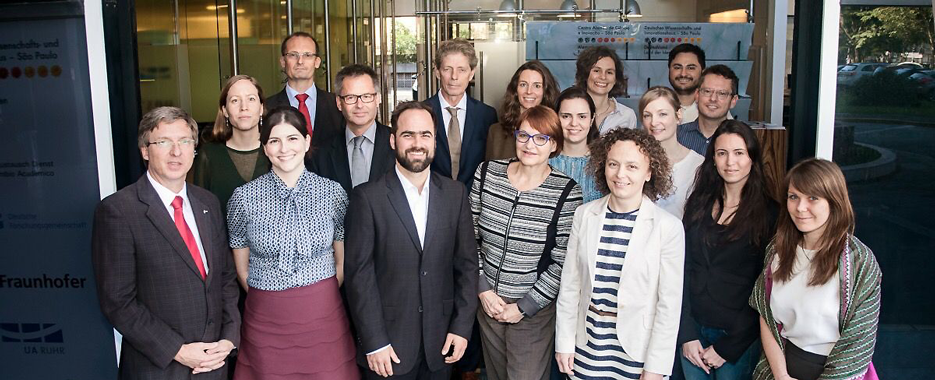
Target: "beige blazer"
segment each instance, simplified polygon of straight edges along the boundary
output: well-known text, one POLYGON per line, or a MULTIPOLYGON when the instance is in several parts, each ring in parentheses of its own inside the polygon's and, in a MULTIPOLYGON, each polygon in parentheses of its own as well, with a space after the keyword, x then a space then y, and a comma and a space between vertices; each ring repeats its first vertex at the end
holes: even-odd
MULTIPOLYGON (((684 260, 684 231, 681 221, 644 197, 633 230, 622 271, 618 294, 617 334, 622 347, 633 359, 644 363, 644 371, 670 376, 675 356, 676 342, 680 319, 684 260)), ((585 346, 588 338, 585 327, 587 311, 590 303, 597 249, 609 198, 609 195, 581 206, 576 210, 562 274, 561 285, 556 304, 556 353, 574 353, 576 345, 585 346)))

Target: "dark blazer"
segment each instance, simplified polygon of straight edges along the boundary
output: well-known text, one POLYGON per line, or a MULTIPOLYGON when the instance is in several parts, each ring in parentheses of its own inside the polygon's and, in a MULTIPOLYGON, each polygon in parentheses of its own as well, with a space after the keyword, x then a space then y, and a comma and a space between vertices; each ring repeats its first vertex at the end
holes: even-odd
MULTIPOLYGON (((312 154, 311 158, 307 160, 306 166, 308 170, 321 176, 338 182, 349 194, 352 188, 352 183, 349 162, 347 156, 347 146, 344 133, 342 132, 333 137, 331 141, 323 146, 312 154)), ((380 178, 394 167, 395 155, 390 145, 390 128, 377 122, 375 126, 374 144, 369 179, 374 180, 380 178)))
POLYGON ((366 354, 390 344, 402 363, 393 365, 394 373, 401 374, 411 372, 421 347, 424 351, 426 364, 431 371, 438 371, 445 366, 441 351, 449 332, 470 339, 477 306, 478 261, 470 207, 465 186, 431 171, 428 216, 425 235, 425 247, 421 246, 412 214, 404 190, 394 169, 382 177, 359 186, 352 191, 346 221, 345 258, 345 284, 352 317, 358 332, 358 363, 367 368, 366 354))
MULTIPOLYGON (((173 221, 145 174, 135 183, 105 198, 96 206, 92 236, 92 257, 97 283, 97 291, 103 313, 114 327, 123 335, 119 374, 119 379, 192 379, 192 370, 173 360, 183 344, 195 342, 213 342, 223 339, 230 340, 235 346, 239 345, 241 320, 237 305, 239 292, 221 208, 216 197, 208 191, 188 183, 187 190, 208 264, 207 278, 202 280, 200 273, 173 221)), ((197 376, 198 379, 227 379, 227 365, 221 369, 197 376)))
MULTIPOLYGON (((470 190, 476 169, 485 159, 486 142, 490 125, 497 123, 497 115, 494 108, 468 96, 465 122, 462 140, 459 171, 457 180, 465 184, 466 188, 470 190)), ((437 138, 437 147, 431 169, 441 175, 451 178, 451 159, 448 144, 447 130, 444 125, 443 112, 449 111, 441 109, 439 98, 440 94, 437 94, 425 101, 433 110, 436 116, 437 138)))
MULTIPOLYGON (((337 108, 336 99, 335 95, 316 86, 317 93, 315 118, 313 122, 314 132, 312 135, 312 150, 316 149, 328 143, 333 137, 343 131, 344 122, 343 115, 337 108)), ((267 113, 274 108, 290 106, 288 96, 284 87, 280 92, 273 95, 266 99, 265 108, 267 113)))

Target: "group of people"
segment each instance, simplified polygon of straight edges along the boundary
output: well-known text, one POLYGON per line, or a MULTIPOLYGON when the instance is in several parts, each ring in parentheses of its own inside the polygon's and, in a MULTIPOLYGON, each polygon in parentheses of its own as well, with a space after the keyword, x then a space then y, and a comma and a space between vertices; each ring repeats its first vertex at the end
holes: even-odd
POLYGON ((268 98, 250 75, 231 76, 222 90, 215 124, 200 134, 194 120, 182 109, 162 106, 147 113, 139 124, 138 145, 148 169, 137 182, 102 200, 95 211, 92 252, 102 312, 123 336, 120 378, 226 378, 230 368, 235 379, 446 379, 473 375, 482 355, 488 379, 663 379, 858 379, 870 370, 880 306, 880 271, 870 250, 853 236, 854 218, 842 173, 832 162, 809 158, 789 169, 780 201, 764 171, 760 145, 751 128, 728 114, 738 98, 738 78, 726 65, 705 66, 704 51, 690 43, 677 46, 669 55, 670 87, 653 87, 643 94, 636 112, 614 99, 626 93, 626 76, 614 50, 600 45, 579 54, 575 85, 562 91, 546 66, 535 59, 520 66, 509 83, 500 112, 466 95, 478 61, 470 42, 455 39, 440 43, 433 65, 440 91, 425 101, 397 104, 388 126, 376 121, 382 93, 380 79, 371 67, 352 63, 336 73, 333 94, 316 87, 313 76, 321 61, 316 40, 300 31, 282 41, 280 64, 287 79, 283 90, 268 98))

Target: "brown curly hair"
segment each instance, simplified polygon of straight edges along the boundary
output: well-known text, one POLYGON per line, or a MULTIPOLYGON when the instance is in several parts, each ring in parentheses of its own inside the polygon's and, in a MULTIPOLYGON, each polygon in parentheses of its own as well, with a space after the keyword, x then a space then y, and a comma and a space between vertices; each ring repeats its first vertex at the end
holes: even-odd
POLYGON ((643 194, 653 201, 666 197, 672 193, 672 182, 671 173, 672 169, 664 150, 655 138, 642 129, 617 128, 606 133, 599 139, 590 144, 590 158, 587 165, 587 172, 593 176, 597 188, 604 196, 609 193, 605 172, 605 167, 608 155, 612 147, 619 141, 632 141, 640 148, 640 152, 646 156, 650 162, 651 179, 643 187, 643 194))
POLYGON ((518 129, 520 121, 521 107, 518 98, 517 90, 520 76, 523 71, 530 70, 537 72, 542 76, 543 93, 541 104, 550 106, 554 104, 559 94, 559 90, 558 85, 554 77, 549 70, 541 61, 535 60, 531 60, 520 66, 515 72, 507 87, 501 108, 501 124, 505 133, 511 136, 514 130, 518 129))

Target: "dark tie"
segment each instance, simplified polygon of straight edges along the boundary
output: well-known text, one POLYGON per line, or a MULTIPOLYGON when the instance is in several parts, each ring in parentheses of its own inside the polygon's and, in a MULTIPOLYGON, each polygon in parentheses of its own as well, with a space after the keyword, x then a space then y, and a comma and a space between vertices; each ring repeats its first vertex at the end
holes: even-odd
POLYGON ((447 133, 452 169, 452 179, 458 180, 458 175, 460 163, 461 145, 461 140, 460 123, 458 117, 458 107, 445 107, 451 115, 447 133))
POLYGON ((194 236, 187 224, 185 220, 182 208, 183 200, 181 196, 176 196, 171 204, 174 210, 174 214, 175 224, 193 259, 203 279, 206 279, 206 271, 194 236))
POLYGON ((298 110, 305 118, 307 125, 308 134, 311 138, 313 131, 313 126, 311 121, 310 114, 309 110, 305 102, 308 99, 309 95, 304 93, 301 93, 294 96, 298 101, 298 110))

